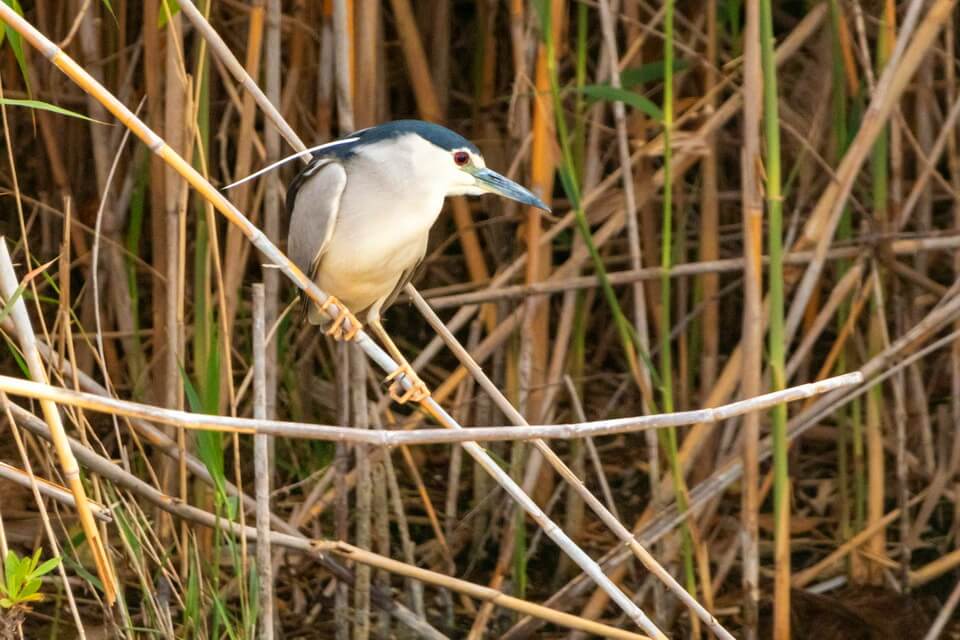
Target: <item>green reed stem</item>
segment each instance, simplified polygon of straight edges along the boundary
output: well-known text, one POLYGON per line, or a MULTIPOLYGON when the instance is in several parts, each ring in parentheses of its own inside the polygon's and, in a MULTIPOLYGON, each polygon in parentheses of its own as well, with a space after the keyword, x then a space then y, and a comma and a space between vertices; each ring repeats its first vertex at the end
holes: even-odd
MULTIPOLYGON (((761 62, 763 77, 763 114, 765 141, 766 194, 768 214, 769 286, 770 315, 769 330, 769 362, 772 390, 782 390, 786 385, 785 367, 784 297, 781 158, 777 84, 772 11, 770 0, 760 0, 760 14, 761 62)), ((787 409, 785 404, 779 404, 772 410, 772 425, 774 469, 775 561, 775 608, 780 609, 775 615, 777 637, 781 637, 785 629, 778 623, 789 619, 790 599, 789 586, 790 564, 789 542, 790 528, 790 491, 788 463, 787 409)), ((789 637, 789 625, 785 631, 789 637)))
MULTIPOLYGON (((672 209, 673 178, 671 137, 674 120, 673 92, 674 76, 674 0, 667 0, 664 21, 665 36, 664 41, 663 139, 664 143, 663 161, 664 183, 662 219, 661 258, 662 274, 660 280, 661 299, 660 310, 660 375, 663 412, 674 412, 671 330, 671 283, 670 272, 673 254, 672 221, 673 216, 672 209)), ((675 427, 658 431, 661 445, 666 452, 671 470, 677 504, 681 512, 687 510, 686 489, 682 467, 680 463, 677 433, 675 427)), ((682 528, 682 552, 687 588, 694 595, 696 591, 696 577, 694 565, 692 536, 688 526, 685 522, 682 528)))

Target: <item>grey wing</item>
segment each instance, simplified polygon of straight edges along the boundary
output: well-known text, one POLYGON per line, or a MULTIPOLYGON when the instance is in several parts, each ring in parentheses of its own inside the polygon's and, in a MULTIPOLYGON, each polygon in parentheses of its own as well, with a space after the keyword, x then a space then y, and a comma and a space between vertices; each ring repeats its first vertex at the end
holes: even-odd
POLYGON ((335 228, 342 195, 346 184, 346 173, 338 161, 322 157, 309 165, 292 182, 287 194, 287 210, 290 218, 288 242, 288 253, 293 262, 312 278, 335 228))
POLYGON ((381 306, 381 311, 386 309, 391 306, 407 284, 412 281, 413 278, 422 264, 426 255, 426 242, 425 240, 422 254, 417 262, 411 267, 403 271, 394 289, 385 300, 381 306))
MULTIPOLYGON (((287 193, 286 206, 289 217, 288 254, 292 261, 313 280, 316 276, 320 261, 335 229, 342 196, 346 183, 346 173, 340 162, 329 158, 318 158, 304 169, 291 183, 287 193)), ((306 311, 309 305, 305 304, 302 311, 306 311)))

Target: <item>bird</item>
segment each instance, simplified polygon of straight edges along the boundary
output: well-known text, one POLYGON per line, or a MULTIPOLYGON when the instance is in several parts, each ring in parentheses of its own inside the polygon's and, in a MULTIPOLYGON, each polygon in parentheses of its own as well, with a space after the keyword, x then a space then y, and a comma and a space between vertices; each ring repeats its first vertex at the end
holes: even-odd
POLYGON ((428 399, 430 392, 382 326, 381 316, 414 275, 426 254, 430 230, 440 216, 446 196, 496 194, 549 212, 551 208, 531 191, 487 167, 480 149, 467 139, 442 125, 418 120, 397 120, 373 126, 311 149, 312 159, 289 184, 286 196, 286 209, 289 220, 288 257, 330 297, 323 305, 310 304, 307 314, 310 324, 324 324, 326 308, 332 304, 346 311, 329 324, 325 333, 338 340, 353 340, 361 326, 360 315, 399 366, 387 379, 390 397, 400 404, 428 399), (411 384, 407 390, 400 383, 401 373, 411 384), (344 331, 344 320, 349 319, 351 329, 344 331))

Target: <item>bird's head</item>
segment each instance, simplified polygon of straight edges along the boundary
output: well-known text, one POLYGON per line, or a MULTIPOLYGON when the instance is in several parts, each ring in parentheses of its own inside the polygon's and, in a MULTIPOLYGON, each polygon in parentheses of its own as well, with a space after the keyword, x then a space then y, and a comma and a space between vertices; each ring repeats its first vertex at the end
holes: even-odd
POLYGON ((399 120, 353 134, 362 141, 372 144, 375 140, 386 142, 388 147, 400 143, 406 150, 408 160, 415 168, 412 174, 434 183, 446 196, 496 194, 527 205, 550 211, 548 205, 526 188, 488 168, 478 147, 467 139, 441 125, 415 120, 399 120))

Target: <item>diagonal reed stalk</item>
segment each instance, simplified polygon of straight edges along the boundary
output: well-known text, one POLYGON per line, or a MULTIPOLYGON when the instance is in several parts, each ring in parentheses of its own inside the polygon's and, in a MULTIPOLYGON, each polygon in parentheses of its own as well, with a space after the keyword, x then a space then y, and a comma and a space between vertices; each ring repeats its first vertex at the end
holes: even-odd
MULTIPOLYGON (((253 224, 160 137, 70 57, 7 5, 0 5, 0 18, 15 30, 80 87, 99 101, 170 167, 179 174, 233 224, 237 226, 250 243, 275 265, 315 303, 322 305, 329 297, 298 268, 253 224)), ((598 584, 636 624, 658 639, 665 637, 642 611, 599 567, 582 549, 573 542, 493 459, 476 442, 465 442, 462 446, 504 489, 572 560, 598 584)), ((355 342, 381 369, 390 374, 398 370, 398 365, 365 332, 360 331, 355 342)), ((443 426, 453 429, 463 428, 432 398, 427 398, 420 406, 443 426)), ((339 316, 342 310, 332 305, 327 307, 333 320, 339 316)), ((412 383, 405 377, 400 377, 401 384, 407 389, 412 383)))

